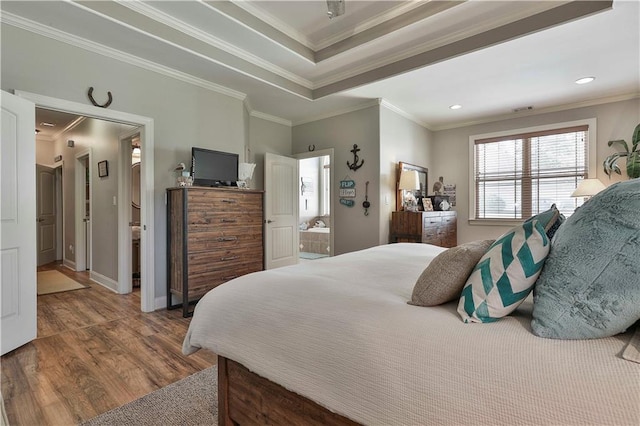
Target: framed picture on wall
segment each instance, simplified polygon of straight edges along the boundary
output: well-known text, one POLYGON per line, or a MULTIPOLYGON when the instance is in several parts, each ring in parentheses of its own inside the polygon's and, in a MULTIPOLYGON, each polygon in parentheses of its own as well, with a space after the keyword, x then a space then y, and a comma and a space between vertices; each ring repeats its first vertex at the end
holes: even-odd
POLYGON ((108 162, 109 161, 106 160, 98 162, 98 176, 101 177, 107 177, 108 175, 108 162))

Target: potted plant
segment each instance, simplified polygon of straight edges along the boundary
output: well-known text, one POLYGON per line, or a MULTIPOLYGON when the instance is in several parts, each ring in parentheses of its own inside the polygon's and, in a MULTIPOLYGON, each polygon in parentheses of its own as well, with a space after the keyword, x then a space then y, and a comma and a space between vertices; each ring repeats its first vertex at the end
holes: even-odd
POLYGON ((620 144, 625 150, 610 155, 606 157, 603 163, 605 173, 609 176, 614 172, 621 175, 621 171, 617 164, 617 160, 622 157, 627 157, 627 175, 631 178, 640 178, 640 124, 638 124, 633 133, 631 150, 625 140, 615 140, 607 142, 609 147, 613 146, 615 144, 620 144))

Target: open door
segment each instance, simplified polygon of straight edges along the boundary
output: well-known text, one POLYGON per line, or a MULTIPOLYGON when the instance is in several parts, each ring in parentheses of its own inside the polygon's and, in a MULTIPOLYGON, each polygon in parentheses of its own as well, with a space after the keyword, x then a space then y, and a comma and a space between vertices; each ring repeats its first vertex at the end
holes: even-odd
POLYGON ((55 169, 38 164, 36 166, 36 176, 37 240, 37 265, 40 266, 50 263, 56 260, 56 212, 57 208, 56 203, 56 184, 55 169))
POLYGON ((1 229, 1 249, 0 253, 1 265, 1 305, 0 314, 1 320, 0 355, 3 355, 35 339, 37 334, 36 285, 36 205, 35 134, 34 130, 35 118, 35 104, 26 100, 2 91, 1 106, 2 117, 0 167, 2 201, 0 205, 1 229))
POLYGON ((297 186, 298 164, 297 159, 266 153, 265 160, 265 269, 271 269, 298 263, 299 248, 298 243, 298 209, 297 186))

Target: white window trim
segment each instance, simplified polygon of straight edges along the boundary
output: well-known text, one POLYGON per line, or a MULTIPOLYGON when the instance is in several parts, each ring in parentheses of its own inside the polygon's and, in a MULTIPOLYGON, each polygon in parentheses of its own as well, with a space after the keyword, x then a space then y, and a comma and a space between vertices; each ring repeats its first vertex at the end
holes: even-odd
POLYGON ((469 225, 493 225, 506 226, 518 224, 523 220, 503 219, 475 219, 475 205, 476 205, 474 150, 475 140, 493 138, 525 133, 558 129, 583 125, 588 125, 588 144, 587 149, 588 167, 587 172, 589 177, 596 177, 597 165, 596 135, 597 137, 596 117, 587 119, 537 126, 483 134, 478 134, 469 136, 469 200, 469 225))

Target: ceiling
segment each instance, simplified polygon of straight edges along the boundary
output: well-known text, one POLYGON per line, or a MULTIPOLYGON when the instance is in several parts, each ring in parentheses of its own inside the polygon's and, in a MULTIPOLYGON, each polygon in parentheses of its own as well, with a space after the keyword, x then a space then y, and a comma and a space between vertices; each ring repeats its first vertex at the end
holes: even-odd
POLYGON ((640 97, 640 1, 368 1, 346 0, 345 15, 328 19, 326 1, 182 1, 1 1, 2 23, 24 28, 142 66, 173 75, 244 100, 252 114, 295 125, 380 102, 428 128, 435 130, 523 115, 640 97), (591 84, 577 85, 574 80, 587 76, 597 77, 591 84), (452 104, 460 104, 463 108, 450 110, 452 104))

